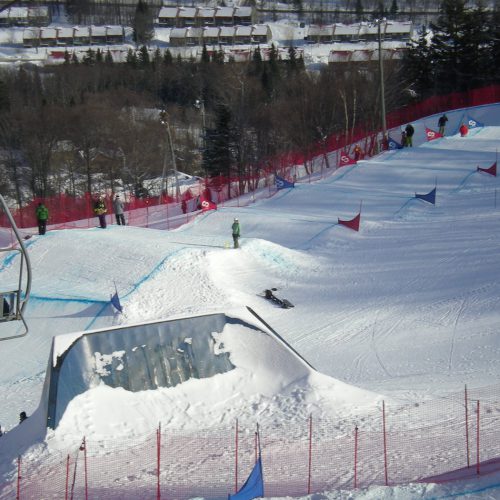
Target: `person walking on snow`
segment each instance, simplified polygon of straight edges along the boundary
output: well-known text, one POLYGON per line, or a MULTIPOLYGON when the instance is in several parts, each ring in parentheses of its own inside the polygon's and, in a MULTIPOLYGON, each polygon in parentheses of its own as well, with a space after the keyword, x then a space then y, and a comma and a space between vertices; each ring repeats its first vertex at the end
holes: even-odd
POLYGON ((443 136, 445 135, 445 127, 448 120, 446 114, 443 114, 439 119, 438 121, 439 133, 440 134, 443 136))
POLYGON ((239 248, 240 229, 240 225, 239 222, 237 218, 235 218, 232 225, 232 234, 234 245, 234 249, 239 248))
POLYGON ((40 202, 37 207, 35 211, 36 216, 37 220, 39 235, 44 235, 46 231, 46 226, 49 215, 49 213, 47 207, 41 202, 40 202))
POLYGON ((102 228, 106 228, 106 214, 107 210, 105 204, 104 199, 102 195, 99 195, 97 199, 94 204, 94 213, 98 216, 101 229, 102 228))
POLYGON ((116 194, 115 198, 113 201, 113 208, 115 215, 116 221, 118 225, 126 225, 125 223, 124 210, 124 204, 122 200, 120 198, 119 194, 116 194))

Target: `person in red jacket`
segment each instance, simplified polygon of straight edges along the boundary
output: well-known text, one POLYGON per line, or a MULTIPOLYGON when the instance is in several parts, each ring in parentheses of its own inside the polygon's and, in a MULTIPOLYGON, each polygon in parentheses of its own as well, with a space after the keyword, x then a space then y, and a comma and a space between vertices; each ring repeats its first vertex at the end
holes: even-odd
POLYGON ((466 124, 464 123, 462 123, 462 124, 459 129, 459 131, 462 138, 468 134, 468 128, 466 124))

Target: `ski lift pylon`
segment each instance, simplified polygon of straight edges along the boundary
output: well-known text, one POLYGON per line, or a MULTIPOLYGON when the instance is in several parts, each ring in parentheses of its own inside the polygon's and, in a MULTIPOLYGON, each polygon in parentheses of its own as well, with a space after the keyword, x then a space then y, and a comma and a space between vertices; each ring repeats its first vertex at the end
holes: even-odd
POLYGON ((2 195, 0 195, 0 208, 2 208, 8 219, 12 230, 17 240, 18 246, 12 246, 5 248, 0 248, 0 255, 3 253, 18 253, 20 258, 17 288, 12 286, 5 291, 0 284, 0 330, 2 323, 13 321, 22 321, 24 329, 22 333, 5 337, 0 336, 0 341, 2 341, 25 336, 29 330, 23 315, 28 302, 31 288, 31 266, 28 254, 15 222, 5 201, 2 195), (24 280, 24 269, 26 269, 26 277, 24 280))

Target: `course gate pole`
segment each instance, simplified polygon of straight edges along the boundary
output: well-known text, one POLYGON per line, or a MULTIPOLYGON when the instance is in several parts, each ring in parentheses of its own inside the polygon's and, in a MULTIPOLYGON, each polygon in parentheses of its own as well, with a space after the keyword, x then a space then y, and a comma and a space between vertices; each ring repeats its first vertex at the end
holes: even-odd
POLYGON ((312 462, 312 429, 313 431, 312 422, 312 415, 310 415, 309 420, 309 448, 308 469, 308 481, 307 494, 309 495, 311 492, 311 484, 312 462))
POLYGON ((69 483, 70 463, 70 456, 68 452, 66 462, 66 474, 65 493, 65 500, 68 500, 68 491, 69 483))
POLYGON ((477 475, 481 474, 480 473, 480 402, 481 401, 477 400, 477 423, 476 428, 477 426, 476 433, 477 431, 476 444, 476 464, 477 462, 476 469, 477 475))
POLYGON ((21 480, 21 457, 19 454, 18 458, 17 477, 17 485, 16 500, 20 500, 21 496, 20 494, 21 480))
POLYGON ((238 448, 239 442, 238 438, 239 428, 238 423, 238 419, 236 419, 235 428, 235 493, 237 493, 238 489, 238 448))
POLYGON ((469 433, 468 412, 468 400, 467 389, 467 385, 465 385, 465 428, 466 446, 467 464, 467 468, 471 467, 470 466, 470 459, 469 440, 469 433))
POLYGON ((358 449, 358 428, 359 427, 355 426, 354 443, 354 489, 357 489, 357 469, 358 449))
POLYGON ((387 455, 387 449, 386 428, 385 403, 385 401, 382 401, 382 406, 383 428, 383 438, 384 458, 384 462, 385 482, 385 486, 388 486, 388 476, 387 455))
POLYGON ((161 455, 161 424, 160 422, 157 431, 157 489, 156 496, 157 500, 160 500, 161 496, 160 481, 160 477, 161 455))

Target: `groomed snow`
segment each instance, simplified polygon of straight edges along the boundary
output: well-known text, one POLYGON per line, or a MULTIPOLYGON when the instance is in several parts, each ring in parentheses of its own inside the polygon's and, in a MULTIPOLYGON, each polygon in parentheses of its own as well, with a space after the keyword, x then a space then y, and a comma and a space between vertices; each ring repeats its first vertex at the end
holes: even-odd
MULTIPOLYGON (((193 380, 172 388, 136 393, 99 386, 73 399, 57 430, 48 433, 44 447, 32 449, 32 457, 65 447, 73 438, 101 439, 154 431, 158 423, 177 429, 219 426, 239 415, 269 427, 304 417, 311 413, 337 418, 341 425, 349 425, 384 399, 413 403, 469 388, 496 385, 500 374, 500 252, 500 208, 497 202, 498 178, 476 171, 477 166, 488 168, 496 159, 500 135, 500 105, 466 111, 487 125, 462 138, 455 134, 430 143, 423 142, 425 125, 434 127, 437 117, 416 123, 415 148, 383 153, 376 158, 332 172, 321 181, 297 183, 295 189, 281 191, 271 198, 245 207, 226 206, 203 215, 174 232, 112 225, 106 229, 50 231, 44 237, 34 236, 27 242, 35 276, 27 316, 31 331, 27 337, 0 344, 0 386, 5 402, 0 408, 0 423, 10 431, 0 442, 4 451, 22 447, 24 452, 30 443, 42 438, 43 420, 37 409, 53 335, 209 312, 234 311, 244 316, 244 305, 254 309, 318 371, 283 354, 272 338, 247 332, 243 327, 227 326, 219 340, 230 353, 236 369, 209 379, 193 380), (257 294, 270 287, 296 305, 294 309, 280 309, 257 294), (229 248, 231 222, 236 215, 242 224, 241 249, 229 248), (337 218, 352 219, 361 210, 361 231, 355 232, 337 224, 337 218), (107 302, 116 285, 125 312, 117 315, 107 302), (437 186, 436 206, 414 198, 415 193, 425 194, 437 186), (32 416, 21 428, 14 426, 21 409, 32 416)), ((491 489, 500 479, 493 475, 472 484, 454 483, 450 486, 419 485, 354 492, 325 492, 323 498, 438 498, 465 490, 476 491, 465 498, 493 498, 500 490, 491 489)), ((13 281, 15 265, 0 263, 1 283, 13 281)), ((449 113, 451 135, 465 112, 449 113)), ((72 342, 73 334, 58 339, 60 351, 72 342)))

